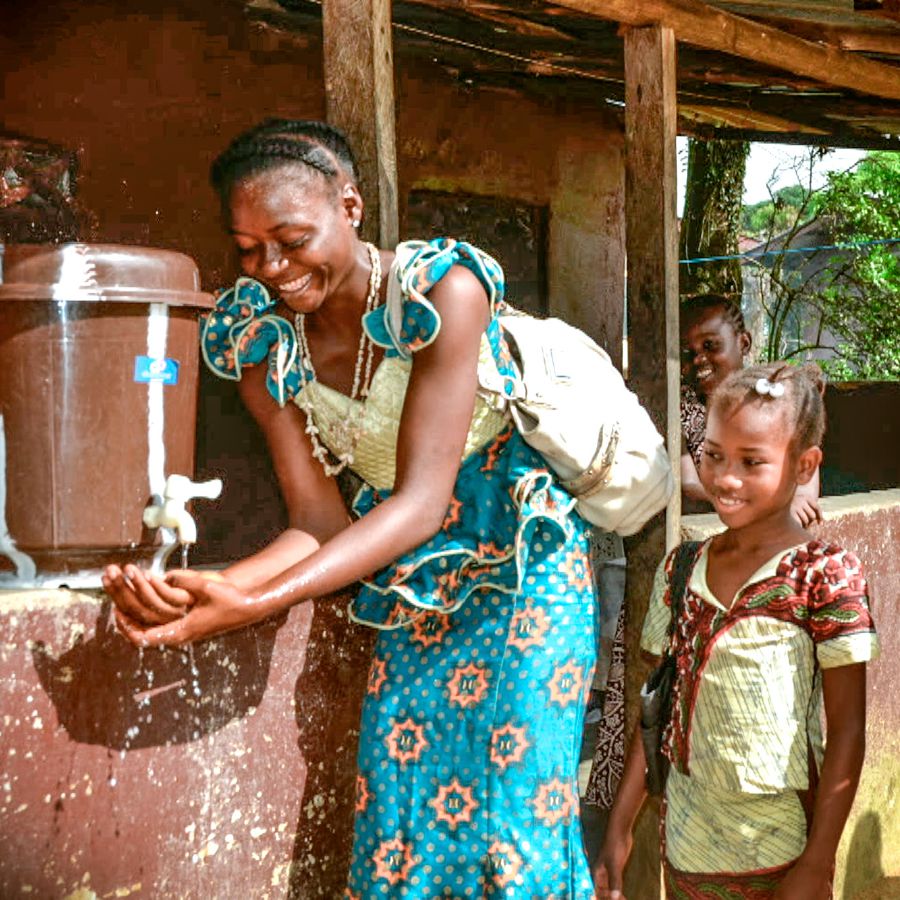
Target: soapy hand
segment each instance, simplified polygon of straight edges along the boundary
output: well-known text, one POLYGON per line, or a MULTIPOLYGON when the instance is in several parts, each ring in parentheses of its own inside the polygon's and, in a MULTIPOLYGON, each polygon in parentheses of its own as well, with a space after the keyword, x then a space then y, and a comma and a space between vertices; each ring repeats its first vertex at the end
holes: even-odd
MULTIPOLYGON (((144 615, 134 615, 132 607, 124 604, 107 588, 116 603, 115 615, 118 628, 127 639, 137 646, 177 646, 211 637, 252 623, 266 617, 266 613, 245 594, 232 584, 216 574, 181 570, 167 573, 164 580, 155 578, 145 579, 170 609, 179 608, 178 618, 170 617, 160 621, 148 620, 146 607, 141 605, 138 611, 144 615)), ((140 598, 142 602, 148 598, 142 584, 140 598)))

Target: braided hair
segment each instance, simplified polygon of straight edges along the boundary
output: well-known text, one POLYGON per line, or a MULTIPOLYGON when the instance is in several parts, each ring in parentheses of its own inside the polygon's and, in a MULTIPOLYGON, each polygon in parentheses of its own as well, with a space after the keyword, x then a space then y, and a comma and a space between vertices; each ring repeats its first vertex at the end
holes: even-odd
POLYGON ((689 298, 681 302, 681 321, 686 323, 698 317, 700 313, 713 309, 721 309, 723 320, 732 326, 736 334, 748 333, 744 318, 739 303, 724 294, 701 294, 689 298))
POLYGON ((269 118, 235 137, 224 151, 213 162, 210 172, 210 182, 225 205, 234 185, 245 178, 288 163, 301 163, 333 185, 348 178, 354 185, 357 181, 357 167, 353 153, 345 136, 340 130, 321 121, 269 118))
POLYGON ((787 424, 793 436, 791 443, 794 449, 800 453, 811 447, 821 445, 826 423, 824 400, 825 381, 821 369, 814 363, 795 366, 780 362, 745 368, 731 374, 717 387, 710 400, 710 413, 713 409, 728 410, 752 402, 760 404, 777 404, 783 407, 787 416, 787 424), (761 392, 758 384, 762 379, 770 385, 782 385, 783 391, 776 394, 761 392))

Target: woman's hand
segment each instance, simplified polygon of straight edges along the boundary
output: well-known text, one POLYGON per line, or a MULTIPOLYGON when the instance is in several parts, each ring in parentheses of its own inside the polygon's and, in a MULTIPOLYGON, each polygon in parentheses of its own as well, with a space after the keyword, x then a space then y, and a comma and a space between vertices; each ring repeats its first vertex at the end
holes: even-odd
POLYGON ((830 897, 832 888, 832 878, 834 867, 806 861, 801 855, 777 888, 774 895, 775 900, 816 900, 823 897, 830 897))
POLYGON ((167 573, 163 586, 170 595, 191 598, 183 607, 179 617, 161 624, 150 624, 136 619, 117 605, 116 612, 117 625, 126 638, 137 646, 177 646, 207 638, 251 624, 266 617, 269 612, 233 584, 220 578, 186 570, 167 573))
POLYGON ((162 625, 182 618, 193 600, 190 594, 169 584, 161 578, 142 572, 136 565, 126 565, 123 569, 116 565, 111 565, 106 568, 102 577, 103 587, 115 604, 117 611, 138 624, 148 626, 162 625))

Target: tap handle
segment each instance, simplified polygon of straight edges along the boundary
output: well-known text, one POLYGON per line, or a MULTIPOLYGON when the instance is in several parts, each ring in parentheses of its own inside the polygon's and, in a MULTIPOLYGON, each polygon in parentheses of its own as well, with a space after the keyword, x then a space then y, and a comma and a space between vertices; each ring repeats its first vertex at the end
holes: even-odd
POLYGON ((177 500, 184 502, 194 498, 217 499, 221 493, 223 484, 221 479, 212 479, 205 482, 195 482, 183 475, 173 474, 168 477, 165 487, 165 500, 177 500))

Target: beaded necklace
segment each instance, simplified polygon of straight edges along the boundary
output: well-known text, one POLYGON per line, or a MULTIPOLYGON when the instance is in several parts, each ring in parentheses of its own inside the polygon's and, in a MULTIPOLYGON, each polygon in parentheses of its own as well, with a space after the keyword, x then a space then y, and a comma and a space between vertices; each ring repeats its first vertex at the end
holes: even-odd
MULTIPOLYGON (((294 321, 302 365, 311 374, 307 384, 297 395, 297 404, 304 410, 306 419, 306 432, 309 436, 313 455, 322 465, 327 476, 335 476, 354 463, 354 453, 363 434, 362 422, 365 407, 360 403, 354 405, 353 411, 343 422, 335 423, 332 429, 335 443, 345 448, 339 452, 331 452, 319 441, 309 389, 317 380, 306 335, 304 314, 295 313, 294 321), (336 465, 330 462, 329 456, 337 459, 336 465)), ((374 345, 363 327, 356 360, 353 380, 349 397, 351 401, 365 399, 370 389, 374 354, 374 345)), ((380 254, 373 244, 365 243, 371 266, 364 316, 377 307, 382 277, 380 254)))

